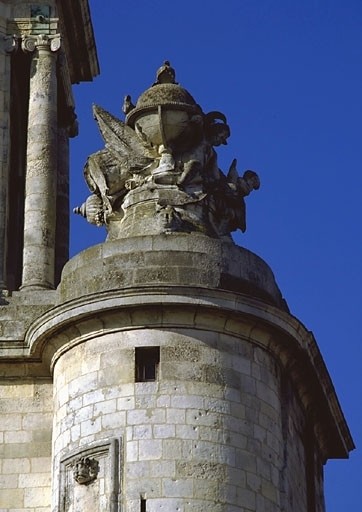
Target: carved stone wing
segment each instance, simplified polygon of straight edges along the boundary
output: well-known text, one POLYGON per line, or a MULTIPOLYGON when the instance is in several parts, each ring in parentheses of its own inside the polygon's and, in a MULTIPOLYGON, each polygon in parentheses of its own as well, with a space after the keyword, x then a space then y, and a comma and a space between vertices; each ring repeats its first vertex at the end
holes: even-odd
POLYGON ((105 143, 106 147, 112 155, 121 165, 129 171, 135 171, 143 169, 152 163, 155 159, 157 155, 152 149, 147 147, 138 137, 134 130, 105 110, 97 105, 93 105, 93 113, 105 143))
POLYGON ((230 166, 227 177, 227 181, 236 185, 237 181, 239 177, 237 169, 237 159, 233 159, 233 160, 230 166))

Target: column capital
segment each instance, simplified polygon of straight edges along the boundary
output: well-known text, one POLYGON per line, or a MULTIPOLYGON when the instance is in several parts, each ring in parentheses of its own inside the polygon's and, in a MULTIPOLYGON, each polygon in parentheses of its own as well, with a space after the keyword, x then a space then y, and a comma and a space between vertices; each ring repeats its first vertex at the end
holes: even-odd
POLYGON ((52 52, 56 52, 60 49, 61 45, 61 38, 60 34, 50 35, 41 34, 39 35, 26 35, 22 36, 21 43, 21 47, 23 51, 31 53, 35 51, 36 49, 41 50, 47 50, 52 52))
POLYGON ((10 53, 17 50, 19 45, 18 41, 18 37, 15 35, 9 35, 7 36, 3 36, 1 40, 1 49, 7 53, 10 53))

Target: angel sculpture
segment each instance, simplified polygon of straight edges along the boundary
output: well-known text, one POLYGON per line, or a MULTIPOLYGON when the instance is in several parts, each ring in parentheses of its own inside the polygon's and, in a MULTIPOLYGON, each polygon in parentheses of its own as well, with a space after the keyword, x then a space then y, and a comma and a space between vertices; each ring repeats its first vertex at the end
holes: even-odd
POLYGON ((145 234, 165 233, 172 231, 199 231, 215 236, 227 236, 235 229, 245 230, 245 206, 244 197, 260 186, 259 179, 254 171, 247 171, 242 178, 238 176, 235 159, 226 177, 218 167, 215 147, 226 143, 230 130, 224 115, 218 111, 205 114, 189 93, 175 82, 175 73, 167 60, 157 73, 156 82, 142 94, 135 105, 128 94, 125 98, 123 108, 126 118, 124 122, 98 106, 93 106, 93 112, 105 144, 105 148, 91 155, 86 162, 84 169, 85 179, 92 194, 83 205, 73 210, 86 217, 88 221, 99 226, 105 224, 108 231, 108 239, 145 234))
POLYGON ((141 184, 151 173, 151 168, 158 156, 156 150, 151 146, 141 141, 134 130, 99 106, 93 105, 93 113, 105 143, 105 148, 89 156, 84 168, 84 175, 87 184, 94 196, 90 196, 85 204, 86 213, 80 211, 82 207, 75 209, 75 213, 84 214, 89 222, 98 225, 106 224, 109 216, 113 214, 116 201, 120 201, 135 183, 141 184))

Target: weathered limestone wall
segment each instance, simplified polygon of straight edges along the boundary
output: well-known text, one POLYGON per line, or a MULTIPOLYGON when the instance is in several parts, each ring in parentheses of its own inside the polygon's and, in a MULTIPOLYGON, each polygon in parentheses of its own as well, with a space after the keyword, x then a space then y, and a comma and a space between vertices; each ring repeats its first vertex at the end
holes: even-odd
POLYGON ((61 269, 68 257, 69 230, 68 175, 69 156, 68 139, 76 134, 74 106, 70 83, 91 80, 98 72, 97 58, 87 0, 68 3, 64 0, 0 0, 0 296, 0 510, 5 512, 49 512, 51 500, 51 444, 53 409, 51 376, 49 366, 43 364, 40 357, 27 356, 25 337, 30 325, 54 305, 56 291, 52 290, 19 290, 20 276, 25 265, 26 284, 52 288, 59 280, 61 269), (27 247, 24 266, 22 260, 23 237, 25 157, 28 153, 28 169, 26 199, 25 240, 27 247), (54 55, 59 48, 47 43, 47 36, 60 33, 65 46, 54 55), (44 7, 45 20, 35 16, 35 6, 44 7), (33 52, 32 69, 29 74, 30 58, 26 51, 33 52), (29 81, 30 85, 30 116, 28 110, 29 81), (86 49, 81 56, 78 51, 80 45, 86 49), (56 207, 59 219, 55 228, 56 207), (29 136, 27 148, 26 139, 27 132, 29 136), (69 67, 74 70, 71 77, 69 67), (54 284, 54 264, 56 273, 54 284))
MULTIPOLYGON (((49 401, 53 379, 54 403, 44 401, 34 415, 34 394, 26 401, 5 397, 4 435, 1 447, 3 460, 35 457, 32 440, 47 437, 37 454, 42 459, 50 456, 51 414, 54 418, 52 434, 52 504, 50 509, 49 487, 44 491, 45 475, 33 477, 38 484, 30 485, 36 466, 26 465, 22 476, 9 478, 3 500, 9 512, 28 507, 26 512, 67 512, 84 509, 96 512, 158 512, 162 510, 184 512, 282 512, 324 512, 323 487, 323 465, 328 457, 343 457, 352 443, 313 337, 287 310, 269 267, 257 256, 232 244, 204 236, 178 234, 104 243, 81 253, 65 265, 61 286, 56 291, 17 291, 0 309, 3 330, 1 375, 5 384, 10 378, 19 397, 25 376, 38 376, 31 384, 47 386, 49 401), (138 349, 158 347, 155 380, 140 383, 136 376, 138 349), (11 449, 5 439, 11 429, 13 436, 31 435, 11 449), (15 334, 14 318, 17 313, 23 316, 15 334), (37 310, 29 304, 36 296, 38 300, 37 310)), ((49 458, 43 473, 50 475, 49 458)))
MULTIPOLYGON (((303 465, 304 447, 301 437, 293 436, 285 454, 283 424, 303 426, 304 417, 299 403, 291 396, 287 408, 281 387, 281 369, 271 354, 244 339, 208 331, 192 330, 176 331, 142 329, 101 336, 74 347, 60 357, 55 366, 54 375, 55 420, 54 427, 54 465, 55 482, 53 511, 58 509, 60 460, 75 452, 80 457, 83 450, 105 439, 120 440, 121 474, 121 488, 117 489, 125 512, 139 512, 141 499, 146 499, 148 512, 159 510, 204 511, 282 510, 284 490, 287 486, 287 500, 293 503, 293 512, 305 512, 307 503, 305 470, 303 465), (157 382, 135 382, 135 347, 160 346, 160 365, 157 382)), ((80 486, 69 478, 65 493, 70 503, 78 496, 80 486)), ((99 500, 94 510, 102 510, 99 500)))
POLYGON ((283 506, 282 510, 324 512, 325 508, 323 481, 323 462, 320 453, 315 444, 315 436, 311 430, 314 426, 311 422, 308 412, 303 411, 296 396, 294 387, 291 382, 283 379, 282 384, 283 403, 282 416, 283 420, 284 458, 285 466, 283 471, 282 496, 281 502, 283 506))
POLYGON ((50 508, 51 486, 51 443, 52 421, 52 384, 49 380, 27 379, 5 380, 1 378, 0 385, 0 452, 1 456, 0 465, 1 478, 0 509, 9 512, 24 510, 28 512, 48 512, 50 508))
POLYGON ((65 265, 61 286, 56 290, 15 292, 0 307, 2 326, 0 373, 5 385, 0 406, 4 411, 0 451, 4 490, 0 503, 9 512, 73 512, 81 509, 96 512, 256 512, 324 512, 322 467, 328 457, 343 457, 352 443, 313 337, 287 310, 269 267, 257 256, 228 242, 181 233, 105 243, 82 252, 65 265), (150 362, 144 349, 157 347, 152 381, 140 382, 140 348, 145 366, 150 362), (172 272, 167 271, 167 261, 172 265, 172 272))
POLYGON ((172 235, 146 236, 114 241, 96 245, 74 257, 67 263, 59 289, 59 299, 64 302, 86 294, 100 293, 112 289, 122 289, 146 285, 158 285, 185 286, 190 285, 202 287, 229 289, 261 298, 284 309, 288 308, 276 284, 273 273, 263 260, 246 249, 237 247, 230 241, 221 242, 219 240, 196 234, 177 233, 172 235), (83 287, 77 286, 80 281, 83 287), (98 261, 103 264, 94 264, 98 261))
MULTIPOLYGON (((52 491, 52 512, 69 512, 77 506, 96 511, 117 511, 122 504, 122 512, 173 510, 181 512, 218 512, 257 511, 324 512, 322 467, 328 457, 343 456, 351 442, 336 401, 313 337, 288 313, 270 270, 262 260, 244 249, 200 235, 175 234, 109 242, 87 250, 72 259, 65 267, 60 288, 50 293, 56 305, 47 310, 26 329, 24 345, 7 343, 6 357, 30 359, 26 370, 54 376, 52 491), (136 377, 137 354, 148 347, 159 347, 156 380, 140 383, 136 377)), ((3 309, 14 308, 25 292, 18 292, 3 309)))

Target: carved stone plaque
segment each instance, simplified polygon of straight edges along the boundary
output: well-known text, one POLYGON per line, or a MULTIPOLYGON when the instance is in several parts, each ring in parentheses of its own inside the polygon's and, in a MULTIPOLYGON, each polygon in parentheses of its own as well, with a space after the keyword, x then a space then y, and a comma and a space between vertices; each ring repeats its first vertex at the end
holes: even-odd
POLYGON ((120 463, 120 440, 112 439, 90 444, 70 453, 61 459, 60 468, 60 483, 59 512, 82 512, 90 510, 96 512, 119 512, 119 506, 120 480, 121 476, 120 463))

